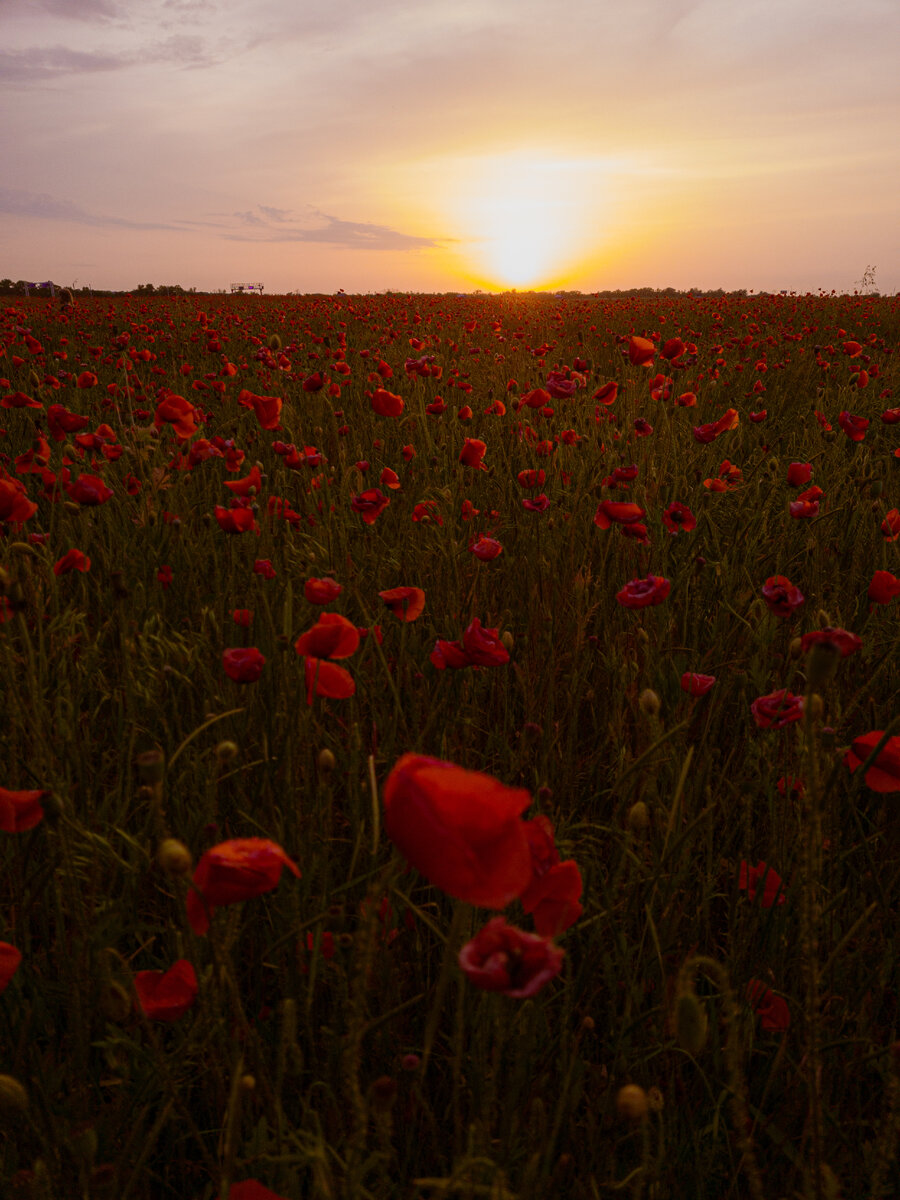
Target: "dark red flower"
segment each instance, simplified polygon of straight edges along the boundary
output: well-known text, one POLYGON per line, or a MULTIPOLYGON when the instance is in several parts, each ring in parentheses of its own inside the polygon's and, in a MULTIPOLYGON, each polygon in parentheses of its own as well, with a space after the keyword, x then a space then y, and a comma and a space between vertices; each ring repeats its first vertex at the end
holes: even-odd
POLYGON ((689 507, 677 501, 672 501, 662 515, 662 521, 667 530, 672 534, 676 534, 680 531, 691 532, 696 526, 696 519, 689 507))
POLYGON ((206 851, 201 858, 193 876, 193 887, 187 898, 187 918, 196 934, 205 934, 209 927, 209 911, 215 908, 258 896, 277 887, 284 865, 298 878, 301 872, 282 848, 270 840, 253 837, 226 841, 206 851))
POLYGON ((16 973, 22 960, 22 953, 14 946, 5 942, 0 942, 0 994, 4 991, 16 973))
POLYGON ((172 582, 173 573, 170 565, 166 564, 159 567, 156 574, 157 581, 160 583, 164 590, 168 590, 172 582))
POLYGON ((760 904, 767 909, 777 902, 779 906, 785 903, 786 898, 781 889, 783 881, 779 875, 762 860, 754 867, 749 865, 746 860, 741 860, 738 883, 740 890, 747 892, 750 900, 754 900, 762 887, 760 904))
POLYGON ((806 655, 814 645, 819 645, 832 648, 839 653, 842 658, 846 657, 860 649, 862 645, 861 638, 857 635, 841 628, 827 627, 821 630, 808 633, 803 635, 801 641, 802 652, 806 655))
POLYGON ((283 405, 283 401, 280 397, 268 396, 258 396, 244 388, 238 396, 238 404, 244 407, 253 409, 261 429, 272 431, 280 430, 279 420, 283 405))
POLYGON ((896 596, 900 595, 900 580, 888 571, 880 570, 875 572, 868 588, 868 598, 875 603, 886 605, 890 603, 896 596))
POLYGON ((863 418, 852 414, 845 410, 841 412, 838 418, 838 423, 849 439, 855 442, 859 442, 863 440, 865 436, 866 430, 870 422, 869 419, 863 418))
POLYGON ((229 1200, 287 1200, 281 1195, 275 1193, 254 1179, 250 1179, 232 1183, 229 1190, 229 1200))
POLYGON ((787 617, 792 615, 794 611, 805 603, 805 598, 798 588, 794 586, 788 578, 779 574, 768 578, 762 588, 761 593, 769 610, 779 617, 787 617))
POLYGON ((480 619, 474 618, 463 634, 462 644, 470 663, 474 665, 489 666, 503 665, 509 661, 509 654, 498 635, 498 630, 483 627, 480 619))
POLYGON ((34 502, 29 500, 24 484, 17 480, 0 478, 0 523, 7 522, 14 524, 19 524, 31 518, 37 511, 38 505, 34 502))
POLYGON ((305 680, 307 692, 307 704, 311 705, 315 695, 335 699, 347 699, 355 695, 356 687, 354 679, 346 669, 328 660, 307 655, 304 660, 305 680))
POLYGON ((640 522, 645 515, 645 510, 639 505, 632 502, 603 500, 599 503, 592 522, 601 529, 605 530, 610 528, 613 523, 627 525, 636 522, 640 522))
POLYGON ((721 433, 735 429, 739 423, 739 417, 736 409, 729 409, 715 422, 692 428, 695 441, 706 444, 715 440, 721 433))
POLYGON ((75 570, 84 573, 90 570, 91 559, 78 549, 72 549, 54 564, 53 570, 55 575, 59 576, 75 570))
POLYGON ((371 396, 371 407, 379 415, 391 418, 399 417, 404 408, 404 402, 402 398, 382 388, 377 388, 371 396))
POLYGON ((44 811, 40 801, 47 794, 46 790, 37 789, 27 790, 11 790, 0 787, 0 830, 11 833, 19 833, 35 827, 44 818, 44 811))
POLYGON ((253 619, 253 614, 252 610, 246 609, 235 609, 232 613, 232 618, 236 624, 245 628, 251 626, 253 619))
POLYGON ((478 439, 466 438, 461 452, 459 458, 459 462, 464 465, 478 469, 487 470, 482 461, 487 449, 486 443, 478 439))
POLYGON ((546 478, 545 469, 529 469, 518 472, 517 481, 522 488, 529 489, 535 489, 544 485, 546 478))
POLYGON ((541 493, 537 497, 531 498, 525 498, 521 501, 522 507, 529 511, 543 513, 550 507, 551 502, 545 494, 541 493))
POLYGON ((304 596, 309 603, 316 605, 324 605, 333 602, 342 591, 342 587, 333 578, 309 578, 304 585, 304 596))
POLYGON ((669 594, 671 586, 669 579, 652 575, 648 575, 645 579, 638 579, 630 581, 615 595, 619 605, 633 609, 657 605, 663 602, 669 594))
MULTIPOLYGON (((875 759, 866 772, 865 777, 866 786, 872 790, 884 794, 900 791, 900 737, 893 736, 888 738, 875 759)), ((884 730, 875 730, 854 739, 843 760, 851 772, 855 772, 870 756, 884 736, 884 730)))
POLYGON ((757 979, 751 979, 747 986, 746 995, 753 1010, 760 1016, 762 1029, 768 1032, 786 1032, 790 1025, 790 1012, 786 1001, 768 988, 765 983, 757 979))
POLYGON ((608 406, 614 403, 617 397, 618 389, 618 384, 614 381, 610 381, 599 387, 592 395, 592 399, 604 405, 608 406))
POLYGON ((789 502, 789 508, 790 516, 795 519, 809 519, 818 516, 820 504, 818 500, 807 500, 799 499, 789 502))
POLYGON ((429 657, 433 665, 439 670, 443 670, 447 668, 456 669, 461 669, 472 665, 470 659, 460 643, 438 639, 429 657))
POLYGON ((253 510, 249 507, 225 508, 216 504, 214 512, 216 520, 223 532, 230 534, 235 534, 253 530, 256 524, 253 510))
POLYGON ((276 578, 276 573, 270 561, 266 559, 256 559, 253 568, 253 573, 259 575, 268 580, 276 578))
POLYGON ((499 992, 513 998, 526 998, 534 995, 551 979, 561 972, 564 951, 547 938, 525 932, 507 924, 504 917, 498 916, 490 920, 460 952, 458 963, 471 984, 483 990, 499 992))
POLYGON ((261 676, 266 659, 257 648, 253 647, 226 649, 223 653, 223 667, 228 677, 236 683, 244 684, 258 681, 261 676))
POLYGON ((708 693, 716 682, 716 677, 693 672, 686 672, 682 675, 680 685, 682 690, 693 697, 699 697, 708 693))
POLYGON ((503 908, 524 891, 532 877, 531 856, 521 815, 532 800, 527 790, 508 787, 491 776, 466 770, 448 762, 408 753, 396 763, 384 786, 385 831, 407 860, 434 885, 455 898, 487 908, 503 908))
POLYGON ((371 525, 390 504, 390 500, 377 487, 366 490, 359 494, 351 494, 351 508, 360 515, 366 524, 371 525))
POLYGON ((63 442, 68 434, 77 433, 91 423, 88 417, 73 413, 60 404, 53 404, 48 407, 47 412, 48 425, 50 434, 54 441, 63 442))
POLYGON ((812 467, 811 463, 804 463, 794 462, 789 465, 787 475, 787 481, 790 486, 797 487, 806 485, 810 480, 812 472, 812 467))
POLYGON ((656 346, 651 340, 641 337, 633 336, 629 338, 628 357, 632 365, 649 367, 653 362, 656 352, 656 346))
POLYGON ((889 511, 882 522, 880 527, 883 536, 886 541, 896 541, 900 535, 900 510, 894 508, 889 511))
POLYGON ((524 824, 532 860, 532 880, 520 897, 525 913, 532 915, 537 933, 543 937, 554 937, 566 930, 579 918, 583 910, 580 900, 583 890, 583 885, 580 871, 574 860, 561 861, 554 842, 552 823, 543 814, 524 824))
POLYGON ((473 540, 470 544, 469 548, 471 553, 481 561, 491 561, 500 555, 503 550, 502 544, 494 538, 480 534, 477 539, 473 540))
POLYGON ((418 618, 424 610, 425 600, 425 594, 422 589, 415 587, 399 587, 379 592, 379 596, 394 615, 400 620, 407 623, 412 622, 418 618))
POLYGON ((786 689, 779 689, 769 694, 757 698, 750 706, 757 727, 761 729, 780 729, 803 718, 804 700, 802 696, 792 694, 786 689))
POLYGON ((149 970, 138 972, 134 978, 134 986, 141 1012, 149 1019, 164 1022, 178 1021, 193 1005, 199 992, 195 970, 191 962, 185 959, 179 959, 166 971, 149 970))

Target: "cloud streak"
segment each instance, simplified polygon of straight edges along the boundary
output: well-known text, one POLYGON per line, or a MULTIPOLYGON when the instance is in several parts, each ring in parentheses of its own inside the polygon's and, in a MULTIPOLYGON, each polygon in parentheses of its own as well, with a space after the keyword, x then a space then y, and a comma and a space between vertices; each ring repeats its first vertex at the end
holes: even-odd
POLYGON ((320 223, 310 229, 291 220, 291 211, 259 204, 257 210, 233 213, 243 228, 224 234, 229 240, 263 242, 313 243, 349 249, 387 251, 408 251, 442 247, 452 239, 411 235, 384 225, 374 223, 346 221, 316 209, 311 209, 311 217, 320 223))
POLYGON ((180 231, 181 227, 175 224, 138 222, 123 218, 92 213, 71 201, 54 197, 45 193, 34 193, 19 189, 0 188, 0 213, 11 216, 68 222, 95 227, 110 227, 133 230, 155 230, 180 231))

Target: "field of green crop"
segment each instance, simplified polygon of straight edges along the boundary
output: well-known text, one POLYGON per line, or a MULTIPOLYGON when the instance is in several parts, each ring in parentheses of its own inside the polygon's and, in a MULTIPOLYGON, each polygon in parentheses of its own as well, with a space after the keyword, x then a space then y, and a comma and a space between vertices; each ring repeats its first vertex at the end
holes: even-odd
POLYGON ((897 924, 900 874, 900 300, 865 296, 658 297, 433 296, 198 297, 6 301, 0 328, 0 1195, 11 1200, 545 1200, 884 1197, 900 1191, 900 1027, 897 924))

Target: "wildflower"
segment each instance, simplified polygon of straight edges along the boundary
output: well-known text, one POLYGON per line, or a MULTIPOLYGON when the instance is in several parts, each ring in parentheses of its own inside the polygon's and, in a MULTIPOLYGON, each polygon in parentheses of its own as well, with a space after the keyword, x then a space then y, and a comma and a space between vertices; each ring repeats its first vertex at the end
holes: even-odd
POLYGON ((564 951, 547 938, 524 932, 508 924, 502 916, 497 916, 488 922, 459 953, 459 964, 470 983, 483 990, 494 991, 519 999, 533 996, 551 979, 561 971, 564 951))
POLYGON ((631 580, 616 595, 617 602, 622 606, 634 609, 657 605, 663 602, 669 594, 671 585, 667 578, 649 575, 644 579, 631 580))
POLYGON ((309 578, 304 585, 304 596, 309 603, 316 605, 325 605, 334 601, 344 588, 331 578, 309 578))
POLYGON ((681 690, 696 698, 707 694, 716 682, 716 677, 693 672, 686 672, 682 675, 680 683, 681 690))
POLYGON ((14 976, 21 962, 22 954, 15 946, 5 942, 0 942, 0 994, 4 991, 14 976))
POLYGON ((425 601, 425 594, 422 589, 415 587, 399 587, 379 592, 379 596, 394 615, 403 622, 411 622, 417 619, 424 609, 425 601))
POLYGON ((593 518, 593 523, 599 528, 603 530, 609 529, 613 523, 625 525, 641 521, 646 514, 644 509, 636 503, 621 501, 622 502, 603 500, 598 506, 593 518))
POLYGON ((868 588, 868 598, 875 603, 883 605, 889 604, 900 592, 900 580, 888 571, 880 570, 875 572, 868 588))
POLYGON ((166 971, 149 970, 138 972, 133 979, 140 1011, 150 1020, 173 1022, 179 1019, 193 1006, 199 990, 194 967, 187 959, 179 959, 166 971))
POLYGON ((472 541, 469 546, 470 552, 481 561, 491 561, 500 555, 503 550, 502 544, 495 539, 484 535, 479 535, 478 538, 472 541))
MULTIPOLYGON (((872 764, 868 768, 865 775, 865 785, 873 791, 884 794, 900 791, 900 737, 893 736, 888 738, 872 764)), ((870 756, 885 735, 883 730, 875 730, 854 739, 843 760, 850 771, 855 772, 870 756)))
POLYGON ((461 452, 459 458, 459 462, 464 465, 478 469, 487 470, 482 461, 487 449, 486 443, 478 439, 466 438, 461 452))
POLYGON ((788 617, 798 608, 805 604, 805 598, 798 588, 785 576, 777 575, 768 578, 761 589, 761 593, 766 604, 770 611, 780 617, 788 617))
POLYGON ((90 558, 78 549, 71 549, 53 565, 53 573, 58 576, 75 570, 85 574, 90 568, 91 562, 90 558))
POLYGON ((680 531, 691 532, 696 526, 696 519, 689 507, 677 501, 672 501, 662 515, 662 521, 667 530, 674 535, 680 531))
POLYGON ((738 885, 741 890, 747 892, 750 900, 754 901, 761 886, 761 906, 767 908, 772 907, 776 902, 780 905, 785 903, 786 898, 781 889, 783 881, 776 871, 761 860, 754 868, 743 859, 740 864, 738 885))
POLYGON ((300 872, 296 865, 279 845, 269 840, 254 837, 235 839, 221 843, 203 854, 193 876, 193 887, 187 898, 187 918, 196 934, 205 934, 209 927, 209 914, 214 908, 256 897, 277 887, 284 865, 299 879, 300 872))
POLYGON ((792 694, 786 689, 781 689, 757 698, 750 706, 757 727, 761 729, 780 729, 803 718, 804 700, 802 696, 792 694))
POLYGON ((360 515, 367 525, 372 525, 378 517, 390 504, 390 500, 377 487, 366 490, 359 494, 351 494, 351 508, 360 515))
POLYGON ((349 657, 357 650, 360 638, 356 626, 341 615, 334 613, 324 613, 319 616, 317 623, 296 640, 295 649, 298 655, 310 655, 318 658, 339 659, 349 657))
POLYGON ((223 667, 228 677, 235 682, 242 684, 256 682, 261 676, 266 659, 256 647, 226 649, 223 653, 223 667))
POLYGON ((304 660, 305 680, 307 692, 307 704, 311 705, 315 695, 335 699, 347 699, 353 696, 356 690, 355 681, 347 670, 330 661, 307 655, 304 660))
POLYGON ((0 830, 10 833, 23 832, 35 827, 44 818, 44 810, 40 801, 49 793, 42 789, 12 790, 0 787, 0 830))
POLYGON ((790 1025, 790 1011, 785 1000, 773 992, 759 979, 751 979, 747 985, 746 994, 751 1007, 760 1016, 762 1029, 767 1032, 785 1033, 790 1025))

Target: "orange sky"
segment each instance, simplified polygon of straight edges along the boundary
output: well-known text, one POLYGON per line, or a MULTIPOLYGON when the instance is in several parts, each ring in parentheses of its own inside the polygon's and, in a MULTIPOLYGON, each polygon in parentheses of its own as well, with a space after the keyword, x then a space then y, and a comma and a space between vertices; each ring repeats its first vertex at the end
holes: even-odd
POLYGON ((333 0, 327 5, 274 0, 2 0, 0 78, 4 119, 0 124, 0 276, 120 289, 151 281, 212 289, 259 280, 270 291, 432 291, 539 287, 595 289, 636 286, 850 291, 871 264, 882 292, 900 292, 900 4, 895 0, 698 0, 575 0, 564 7, 546 0, 333 0))

